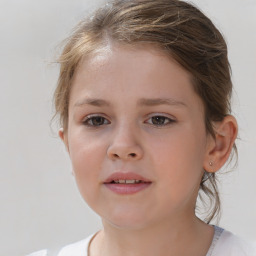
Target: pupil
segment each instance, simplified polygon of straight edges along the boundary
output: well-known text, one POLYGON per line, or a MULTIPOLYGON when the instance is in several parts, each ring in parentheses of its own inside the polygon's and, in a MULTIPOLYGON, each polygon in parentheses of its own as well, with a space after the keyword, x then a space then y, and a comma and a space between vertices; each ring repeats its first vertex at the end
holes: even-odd
POLYGON ((104 123, 104 119, 101 117, 94 117, 92 120, 93 125, 98 126, 103 124, 104 123))
POLYGON ((165 117, 157 116, 153 117, 152 118, 152 123, 158 125, 164 124, 165 120, 165 117))

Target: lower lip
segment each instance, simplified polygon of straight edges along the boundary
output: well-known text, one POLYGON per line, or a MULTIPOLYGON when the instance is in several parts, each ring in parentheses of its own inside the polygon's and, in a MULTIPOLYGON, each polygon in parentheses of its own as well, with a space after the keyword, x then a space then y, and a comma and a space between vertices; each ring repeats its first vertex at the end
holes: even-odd
POLYGON ((107 188, 116 193, 119 194, 125 195, 130 194, 134 194, 143 190, 147 188, 151 185, 150 181, 149 183, 145 183, 131 184, 118 184, 110 183, 104 184, 107 188))

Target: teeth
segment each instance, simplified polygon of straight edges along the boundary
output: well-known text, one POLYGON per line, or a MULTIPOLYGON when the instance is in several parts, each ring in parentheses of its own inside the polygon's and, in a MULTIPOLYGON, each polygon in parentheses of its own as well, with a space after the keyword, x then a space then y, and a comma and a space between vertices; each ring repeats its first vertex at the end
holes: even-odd
POLYGON ((137 181, 133 180, 126 180, 126 185, 128 183, 129 184, 133 184, 137 181))
POLYGON ((114 180, 114 183, 119 184, 134 184, 139 183, 142 181, 138 180, 114 180))

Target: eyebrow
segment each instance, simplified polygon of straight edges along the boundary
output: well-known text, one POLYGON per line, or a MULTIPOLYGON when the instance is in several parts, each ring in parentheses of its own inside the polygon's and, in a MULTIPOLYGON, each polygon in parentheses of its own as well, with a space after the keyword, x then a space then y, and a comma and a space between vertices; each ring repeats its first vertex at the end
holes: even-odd
MULTIPOLYGON (((180 101, 170 98, 151 98, 153 99, 147 98, 143 98, 139 100, 137 104, 139 106, 151 106, 164 105, 179 106, 183 106, 187 107, 187 106, 184 102, 180 101)), ((86 105, 90 105, 99 107, 106 106, 111 106, 111 103, 102 99, 92 98, 86 98, 75 103, 74 106, 78 107, 86 105)))
POLYGON ((187 106, 184 102, 180 101, 170 98, 157 98, 151 99, 143 98, 139 100, 138 103, 139 106, 148 106, 165 105, 171 105, 184 106, 188 107, 187 106))
POLYGON ((110 103, 106 101, 101 99, 91 98, 88 98, 84 99, 75 103, 74 106, 79 106, 77 107, 85 105, 90 105, 99 107, 104 106, 108 106, 112 105, 110 103))

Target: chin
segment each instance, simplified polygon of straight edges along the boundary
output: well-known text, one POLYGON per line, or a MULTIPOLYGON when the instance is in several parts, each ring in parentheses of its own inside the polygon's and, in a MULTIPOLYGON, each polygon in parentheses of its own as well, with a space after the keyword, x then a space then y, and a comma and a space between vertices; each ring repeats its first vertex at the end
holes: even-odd
POLYGON ((147 226, 145 222, 139 222, 131 220, 127 221, 128 220, 122 221, 112 221, 107 220, 103 221, 103 224, 107 222, 108 224, 109 225, 117 229, 122 230, 138 230, 146 228, 147 226))
POLYGON ((107 225, 110 225, 118 229, 123 230, 136 230, 144 228, 148 225, 149 220, 147 218, 146 220, 145 214, 138 214, 138 212, 124 212, 126 213, 112 215, 110 216, 103 216, 102 218, 103 226, 106 222, 107 225))

